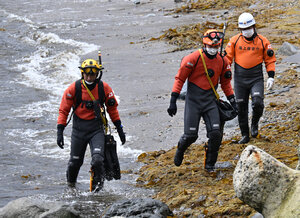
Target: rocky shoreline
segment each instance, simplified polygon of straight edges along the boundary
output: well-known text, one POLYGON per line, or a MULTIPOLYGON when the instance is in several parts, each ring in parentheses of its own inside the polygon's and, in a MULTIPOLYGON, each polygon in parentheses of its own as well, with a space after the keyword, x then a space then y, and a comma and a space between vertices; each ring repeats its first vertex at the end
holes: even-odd
MULTIPOLYGON (((161 138, 165 136, 168 150, 160 150, 143 153, 138 157, 138 161, 145 164, 136 172, 130 169, 122 171, 123 174, 137 174, 136 185, 144 188, 155 189, 155 194, 151 197, 158 200, 171 209, 175 217, 251 217, 257 212, 238 198, 233 185, 233 174, 242 153, 248 145, 254 145, 271 155, 292 169, 299 168, 299 158, 296 153, 300 143, 299 135, 300 125, 300 106, 298 98, 300 92, 299 88, 300 56, 299 49, 295 48, 289 44, 282 46, 287 42, 299 48, 300 44, 299 34, 300 30, 298 1, 293 0, 281 1, 274 1, 268 0, 261 2, 236 0, 220 1, 205 1, 201 0, 195 3, 179 3, 176 8, 162 9, 164 15, 171 16, 175 19, 179 18, 177 23, 187 23, 181 19, 187 13, 200 12, 205 23, 194 23, 169 29, 163 32, 161 36, 157 35, 145 39, 144 34, 141 42, 131 42, 126 46, 137 49, 142 45, 143 50, 152 54, 150 51, 166 42, 170 44, 171 51, 166 54, 156 53, 155 60, 159 68, 152 64, 148 71, 156 70, 160 74, 140 74, 139 70, 136 70, 136 75, 149 76, 141 79, 137 76, 134 91, 123 90, 133 100, 124 102, 126 109, 133 101, 138 111, 134 109, 123 111, 128 130, 141 129, 143 144, 149 144, 148 148, 153 150, 166 144, 161 138), (238 126, 233 133, 225 130, 225 134, 217 164, 217 172, 210 174, 203 170, 204 154, 204 144, 193 144, 187 151, 182 165, 178 168, 172 163, 176 148, 170 140, 179 139, 180 135, 175 134, 171 129, 181 129, 183 117, 176 117, 177 121, 168 119, 166 111, 166 103, 169 99, 169 94, 163 89, 158 89, 154 94, 148 95, 149 90, 154 91, 152 83, 150 88, 145 87, 145 81, 152 81, 154 77, 164 77, 157 87, 165 85, 174 69, 174 62, 183 55, 185 49, 197 49, 201 44, 201 34, 208 28, 215 28, 222 29, 225 18, 228 22, 225 45, 231 36, 237 33, 236 22, 240 13, 246 11, 253 12, 257 21, 259 32, 267 37, 271 42, 275 50, 277 58, 277 66, 274 90, 266 93, 264 115, 260 125, 260 135, 245 145, 236 144, 240 137, 238 126), (158 136, 156 138, 149 134, 150 129, 160 121, 161 126, 155 130, 158 136), (152 107, 140 108, 146 103, 152 107), (158 141, 152 145, 149 139, 158 141), (143 92, 137 96, 132 93, 143 92), (140 90, 140 82, 144 86, 140 90), (147 120, 142 117, 151 117, 147 120), (162 117, 166 120, 162 123, 162 117), (158 46, 157 40, 161 41, 158 46), (159 111, 157 107, 163 108, 159 111)), ((18 199, 10 203, 4 208, 0 209, 0 217, 4 212, 17 214, 19 209, 19 216, 31 217, 35 214, 40 214, 40 217, 80 217, 80 213, 64 203, 53 203, 37 201, 30 197, 18 199)), ((114 55, 120 51, 111 47, 110 54, 105 59, 112 62, 114 55)), ((148 199, 139 211, 144 211, 148 203, 160 205, 148 199)), ((119 75, 115 81, 129 80, 125 75, 119 75)), ((133 56, 134 61, 143 60, 143 56, 133 56)), ((147 2, 141 2, 141 5, 150 4, 156 4, 155 0, 147 2)), ((127 208, 128 203, 126 200, 122 206, 126 203, 124 215, 131 209, 127 208)), ((127 60, 118 54, 118 60, 127 60)), ((128 57, 128 50, 125 51, 123 55, 128 57)), ((129 201, 135 207, 135 200, 129 201)), ((128 64, 128 68, 131 72, 131 65, 128 64)))
MULTIPOLYGON (((221 146, 218 159, 216 173, 209 174, 203 169, 204 155, 204 144, 194 144, 190 146, 185 155, 183 163, 180 167, 176 167, 173 163, 176 147, 166 151, 162 150, 144 153, 139 156, 138 161, 145 164, 140 170, 136 185, 156 190, 156 194, 152 198, 160 200, 168 205, 177 217, 221 217, 225 216, 236 217, 250 217, 256 214, 255 210, 243 202, 237 197, 233 187, 233 173, 242 152, 247 145, 251 144, 256 146, 268 153, 289 167, 295 169, 298 163, 297 148, 300 144, 300 126, 299 81, 300 71, 299 50, 292 46, 292 50, 296 49, 298 56, 293 62, 287 58, 290 54, 283 42, 288 42, 299 47, 300 39, 295 35, 299 34, 299 9, 294 1, 280 2, 266 1, 260 5, 251 2, 243 4, 237 0, 231 9, 231 18, 225 13, 221 16, 227 16, 229 21, 227 36, 231 36, 238 31, 233 25, 236 21, 239 13, 244 10, 254 12, 258 25, 258 32, 269 37, 277 55, 277 66, 274 90, 266 93, 264 114, 260 124, 260 134, 245 145, 240 145, 236 143, 240 136, 238 127, 234 134, 224 139, 221 146), (298 22, 298 28, 294 27, 298 22)), ((222 24, 205 22, 205 24, 193 24, 166 30, 162 36, 150 40, 165 40, 170 44, 179 46, 174 51, 199 47, 200 42, 194 41, 201 30, 207 27, 220 29, 222 24)), ((211 4, 204 5, 201 0, 196 3, 184 5, 176 10, 170 10, 170 13, 190 13, 196 10, 213 9, 219 9, 224 5, 232 3, 231 1, 219 3, 215 5, 211 4)))
POLYGON ((286 77, 294 82, 293 88, 280 94, 269 94, 265 101, 265 110, 259 136, 245 145, 236 144, 240 136, 238 128, 235 135, 228 139, 223 141, 220 150, 217 165, 217 173, 209 174, 203 169, 204 157, 204 144, 194 144, 190 146, 185 155, 185 159, 180 167, 176 167, 173 163, 176 147, 166 151, 162 150, 152 152, 142 153, 137 160, 146 164, 139 171, 138 185, 143 187, 155 189, 156 193, 152 198, 160 200, 168 205, 178 217, 187 216, 202 216, 213 217, 229 215, 235 217, 252 217, 256 212, 254 209, 247 205, 237 198, 233 186, 233 173, 241 153, 247 145, 251 144, 256 146, 268 153, 289 167, 295 169, 299 159, 297 155, 297 148, 300 144, 299 130, 300 112, 299 114, 300 104, 296 97, 300 95, 299 85, 299 67, 298 72, 294 70, 285 71, 281 78, 277 78, 277 89, 285 87, 284 82, 286 77))

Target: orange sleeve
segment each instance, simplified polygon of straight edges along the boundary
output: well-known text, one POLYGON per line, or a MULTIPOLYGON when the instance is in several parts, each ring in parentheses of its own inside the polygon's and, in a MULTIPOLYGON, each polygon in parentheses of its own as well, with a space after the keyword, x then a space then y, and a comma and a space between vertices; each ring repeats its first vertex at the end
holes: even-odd
POLYGON ((193 70, 199 56, 199 54, 198 50, 194 52, 193 53, 186 56, 182 59, 178 72, 175 77, 175 81, 173 85, 172 92, 176 92, 176 93, 180 94, 180 92, 184 83, 189 76, 193 70))
POLYGON ((231 65, 235 56, 235 44, 239 36, 239 34, 234 36, 233 36, 228 43, 225 49, 227 54, 226 56, 228 59, 230 65, 231 65))
POLYGON ((61 103, 59 109, 59 113, 58 117, 57 124, 61 124, 65 126, 66 126, 67 119, 72 106, 73 106, 75 99, 75 82, 74 82, 66 89, 62 97, 61 103))
POLYGON ((103 82, 103 84, 105 95, 105 105, 107 109, 107 111, 113 123, 114 122, 121 119, 120 118, 119 113, 117 108, 118 104, 117 100, 116 99, 113 91, 111 87, 105 82, 103 82))
POLYGON ((234 94, 231 83, 232 76, 229 77, 231 78, 227 78, 226 73, 226 72, 230 71, 231 73, 231 68, 230 63, 227 57, 228 56, 224 57, 224 66, 220 77, 220 81, 221 87, 224 93, 227 97, 234 94))
POLYGON ((264 53, 264 59, 266 70, 267 72, 272 71, 276 72, 275 71, 275 64, 276 60, 275 53, 271 56, 268 55, 268 51, 269 49, 273 50, 271 45, 269 41, 264 37, 260 35, 259 35, 263 40, 265 50, 264 53))

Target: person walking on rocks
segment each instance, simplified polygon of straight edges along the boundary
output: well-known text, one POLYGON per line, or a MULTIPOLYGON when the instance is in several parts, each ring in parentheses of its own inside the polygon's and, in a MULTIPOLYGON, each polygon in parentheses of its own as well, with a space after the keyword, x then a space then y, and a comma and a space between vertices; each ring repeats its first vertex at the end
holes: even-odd
POLYGON ((180 166, 184 157, 184 153, 189 146, 197 140, 198 134, 199 124, 201 117, 204 119, 206 127, 208 140, 208 146, 206 151, 205 168, 209 172, 214 171, 214 167, 217 160, 218 153, 222 138, 224 122, 221 123, 218 108, 216 102, 216 97, 207 77, 201 57, 201 52, 204 57, 205 62, 211 80, 216 90, 219 82, 223 91, 234 108, 236 108, 235 96, 231 84, 231 70, 229 62, 226 57, 222 57, 218 51, 224 36, 223 32, 219 32, 216 30, 212 29, 207 31, 206 31, 203 37, 203 48, 193 52, 183 58, 174 83, 172 90, 170 104, 167 112, 171 117, 175 115, 177 111, 177 107, 176 102, 184 83, 187 78, 187 92, 185 100, 184 123, 184 133, 179 140, 176 153, 174 159, 174 163, 176 166, 180 166))
POLYGON ((104 145, 105 141, 103 121, 102 117, 100 115, 100 108, 105 105, 108 113, 117 130, 122 143, 123 145, 126 141, 126 137, 121 122, 117 108, 118 104, 112 89, 106 82, 102 81, 99 72, 102 67, 93 59, 87 59, 81 63, 80 69, 82 77, 81 79, 71 84, 65 91, 63 95, 59 110, 59 114, 57 122, 57 144, 62 150, 64 147, 64 141, 63 132, 67 124, 67 120, 71 107, 73 107, 73 120, 71 140, 71 148, 70 157, 67 170, 67 181, 69 186, 74 187, 76 182, 79 171, 83 163, 87 144, 90 144, 91 158, 91 165, 94 172, 95 187, 93 189, 98 190, 102 189, 104 182, 104 175, 105 171, 104 166, 104 145), (93 100, 90 94, 90 92, 94 98, 93 100))
POLYGON ((263 63, 264 61, 268 77, 266 85, 267 90, 272 89, 274 83, 275 67, 276 58, 270 43, 265 37, 257 33, 255 25, 256 23, 254 17, 249 13, 242 13, 239 17, 238 22, 238 26, 241 31, 242 32, 232 37, 226 47, 227 57, 231 64, 234 58, 234 87, 238 109, 238 119, 242 137, 238 144, 244 144, 250 141, 249 135, 248 114, 249 95, 251 95, 252 103, 252 111, 251 134, 252 137, 257 137, 258 133, 258 125, 264 109, 264 92, 263 63))

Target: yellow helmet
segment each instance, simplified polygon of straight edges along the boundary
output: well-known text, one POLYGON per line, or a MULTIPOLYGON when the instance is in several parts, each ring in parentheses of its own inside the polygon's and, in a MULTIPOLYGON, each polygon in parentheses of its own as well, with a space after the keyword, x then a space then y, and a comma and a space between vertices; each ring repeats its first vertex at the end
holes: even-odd
POLYGON ((101 68, 101 67, 96 60, 92 59, 88 59, 84 60, 79 68, 80 68, 82 74, 83 73, 92 73, 97 74, 101 68))

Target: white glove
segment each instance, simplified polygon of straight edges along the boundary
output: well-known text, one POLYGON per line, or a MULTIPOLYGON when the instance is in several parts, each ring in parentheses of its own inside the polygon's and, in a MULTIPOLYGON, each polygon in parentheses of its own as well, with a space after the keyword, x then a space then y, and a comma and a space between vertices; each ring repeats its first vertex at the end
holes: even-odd
POLYGON ((267 82, 266 86, 267 90, 271 90, 273 86, 274 82, 274 78, 269 77, 267 80, 267 82))

